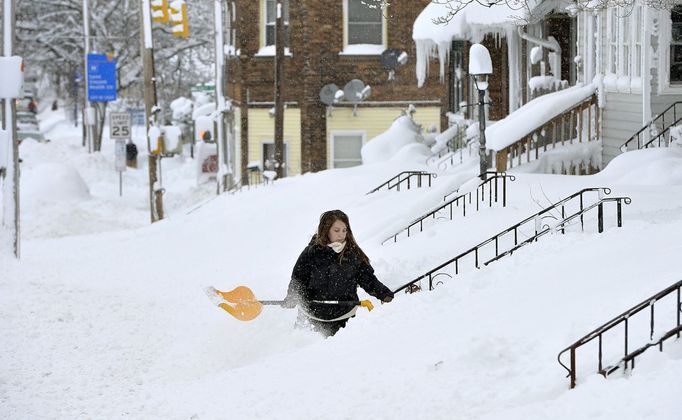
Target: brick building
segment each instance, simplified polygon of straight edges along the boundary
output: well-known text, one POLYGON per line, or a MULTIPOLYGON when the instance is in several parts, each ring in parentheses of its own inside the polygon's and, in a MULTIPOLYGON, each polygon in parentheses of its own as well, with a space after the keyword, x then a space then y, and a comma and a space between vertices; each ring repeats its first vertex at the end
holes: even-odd
MULTIPOLYGON (((443 129, 446 125, 444 113, 451 108, 452 96, 447 87, 448 81, 441 81, 438 74, 432 74, 422 88, 417 86, 414 63, 415 51, 412 30, 415 19, 430 0, 393 1, 385 13, 368 8, 359 0, 290 0, 285 2, 285 19, 288 40, 284 68, 283 95, 286 106, 284 117, 285 158, 288 175, 360 164, 360 146, 387 129, 395 118, 412 103, 416 107, 415 120, 427 128, 443 129), (340 89, 352 79, 359 79, 372 89, 371 96, 358 105, 355 114, 351 103, 336 104, 331 113, 320 99, 320 91, 326 84, 335 83, 340 89), (381 53, 387 48, 395 48, 408 54, 409 62, 396 70, 394 80, 390 80, 380 60, 381 53)), ((237 157, 242 173, 257 162, 261 167, 273 152, 274 119, 269 111, 274 105, 274 20, 275 0, 235 0, 233 48, 239 52, 229 60, 228 93, 236 105, 235 122, 238 132, 237 157)))

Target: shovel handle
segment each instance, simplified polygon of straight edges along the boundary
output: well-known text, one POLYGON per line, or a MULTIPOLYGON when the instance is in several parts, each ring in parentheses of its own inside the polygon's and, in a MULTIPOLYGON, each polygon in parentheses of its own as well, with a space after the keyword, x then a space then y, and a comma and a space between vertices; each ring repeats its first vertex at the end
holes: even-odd
MULTIPOLYGON (((361 305, 361 301, 350 301, 328 300, 312 300, 311 303, 323 304, 338 305, 343 305, 356 306, 361 305)), ((263 300, 259 301, 262 305, 277 305, 281 306, 286 302, 283 300, 263 300)))

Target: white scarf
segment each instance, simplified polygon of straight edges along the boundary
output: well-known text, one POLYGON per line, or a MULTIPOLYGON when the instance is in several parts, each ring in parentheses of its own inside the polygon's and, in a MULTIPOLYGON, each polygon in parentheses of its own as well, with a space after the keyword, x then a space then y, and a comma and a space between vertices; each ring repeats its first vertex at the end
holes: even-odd
POLYGON ((341 252, 344 248, 346 244, 346 242, 341 242, 343 243, 338 242, 334 242, 327 245, 332 248, 337 254, 341 252))

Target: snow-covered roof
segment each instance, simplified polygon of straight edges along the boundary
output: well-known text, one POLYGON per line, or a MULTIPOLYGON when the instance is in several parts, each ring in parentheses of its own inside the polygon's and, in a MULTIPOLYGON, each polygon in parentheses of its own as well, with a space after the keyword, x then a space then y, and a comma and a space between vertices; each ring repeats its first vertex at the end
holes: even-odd
POLYGON ((451 10, 444 4, 431 3, 425 7, 415 21, 413 28, 413 37, 414 41, 427 40, 437 44, 445 42, 449 43, 454 39, 471 39, 477 37, 477 26, 485 31, 496 27, 500 28, 515 24, 516 18, 525 16, 523 9, 511 8, 505 4, 491 7, 485 7, 475 1, 455 14, 450 21, 444 24, 434 23, 434 19, 446 17, 451 10))
POLYGON ((451 10, 447 4, 435 3, 428 4, 414 22, 412 37, 416 44, 416 61, 418 85, 422 86, 428 72, 428 58, 437 53, 439 58, 441 80, 444 76, 445 67, 452 40, 466 40, 476 43, 481 42, 486 34, 493 33, 506 36, 519 25, 534 21, 553 10, 562 9, 567 3, 563 0, 509 0, 488 8, 477 2, 471 2, 452 16, 449 22, 441 24, 433 21, 442 18, 446 18, 451 10))

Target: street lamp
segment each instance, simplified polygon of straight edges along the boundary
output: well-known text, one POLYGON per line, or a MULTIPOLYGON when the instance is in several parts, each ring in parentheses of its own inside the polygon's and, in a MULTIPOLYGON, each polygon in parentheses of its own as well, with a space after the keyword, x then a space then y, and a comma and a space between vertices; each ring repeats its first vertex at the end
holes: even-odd
POLYGON ((486 179, 485 173, 488 168, 485 140, 485 93, 488 87, 488 76, 492 74, 492 62, 489 52, 486 47, 480 44, 474 44, 470 47, 469 54, 469 75, 473 78, 474 84, 478 92, 479 99, 478 103, 479 109, 479 150, 480 172, 482 181, 486 179))

